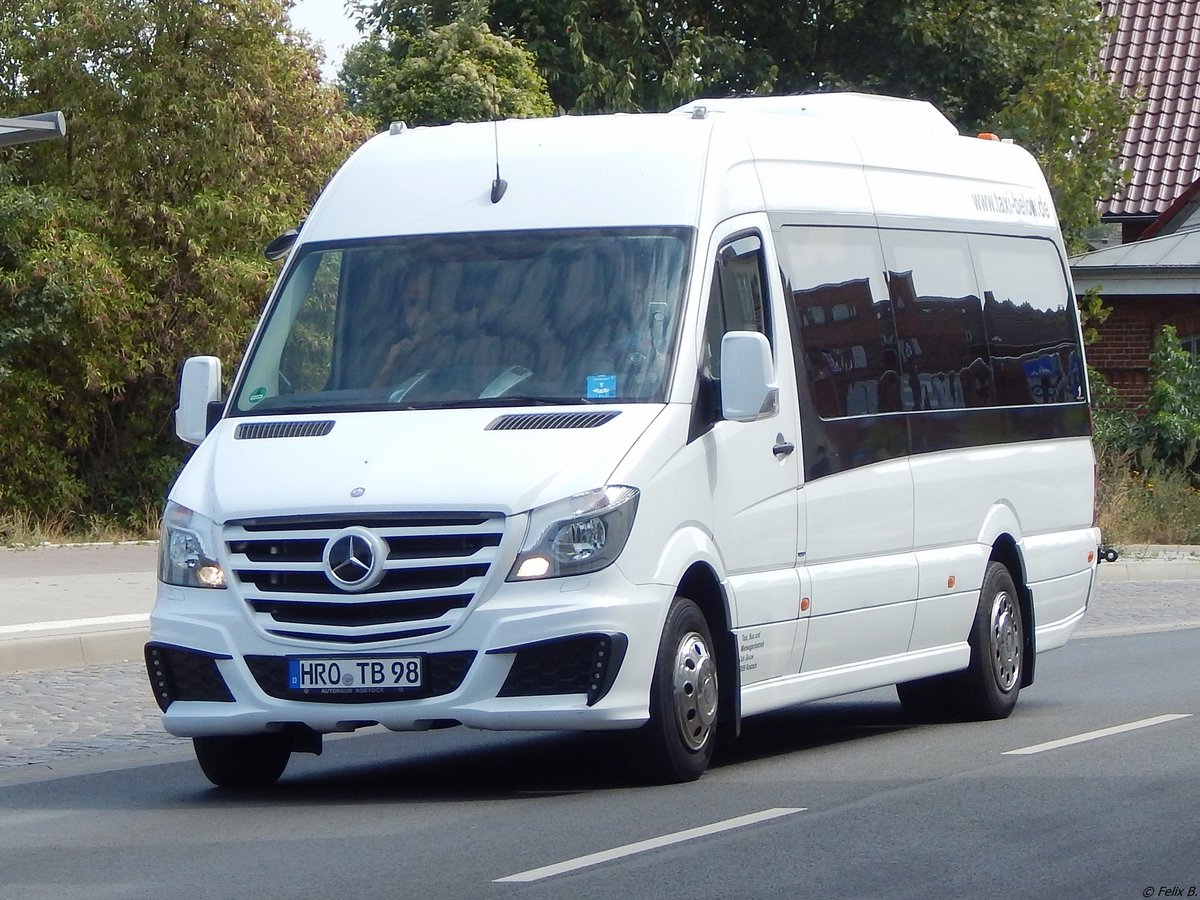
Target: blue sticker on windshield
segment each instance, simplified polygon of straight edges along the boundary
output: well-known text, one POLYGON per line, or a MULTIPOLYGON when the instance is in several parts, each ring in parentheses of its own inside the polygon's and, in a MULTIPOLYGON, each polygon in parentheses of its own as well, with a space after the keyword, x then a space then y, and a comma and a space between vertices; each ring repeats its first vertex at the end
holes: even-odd
POLYGON ((615 397, 617 386, 617 377, 614 373, 610 375, 591 375, 586 378, 586 395, 588 399, 607 399, 615 397))

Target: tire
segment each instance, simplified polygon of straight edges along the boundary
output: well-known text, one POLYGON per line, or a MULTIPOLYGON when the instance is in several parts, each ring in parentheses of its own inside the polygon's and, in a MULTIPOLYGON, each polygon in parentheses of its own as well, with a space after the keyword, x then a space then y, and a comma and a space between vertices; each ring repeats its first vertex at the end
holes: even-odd
POLYGON ((981 591, 980 599, 969 640, 971 651, 969 667, 959 675, 956 704, 963 717, 978 720, 996 720, 1009 717, 1017 702, 1025 667, 1025 631, 1019 596, 1010 572, 1003 564, 993 561, 988 564, 981 591))
POLYGON ((278 780, 287 766, 292 750, 292 736, 280 732, 250 735, 194 737, 193 744, 196 758, 204 774, 213 785, 225 788, 253 788, 270 786, 278 780))
POLYGON ((650 692, 650 719, 637 733, 637 763, 650 781, 662 784, 690 782, 698 779, 708 767, 716 740, 719 693, 717 663, 707 621, 698 607, 686 598, 676 597, 668 613, 660 641, 650 692))

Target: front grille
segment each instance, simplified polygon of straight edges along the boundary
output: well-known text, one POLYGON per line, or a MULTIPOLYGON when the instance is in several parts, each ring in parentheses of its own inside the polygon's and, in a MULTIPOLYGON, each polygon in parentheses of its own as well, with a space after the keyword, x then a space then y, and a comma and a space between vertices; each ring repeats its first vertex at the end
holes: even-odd
POLYGON ((148 675, 158 704, 164 712, 175 701, 233 702, 234 698, 219 671, 215 661, 219 658, 232 658, 156 643, 148 643, 144 649, 148 675))
POLYGON ((389 702, 427 698, 452 693, 461 685, 475 657, 474 651, 429 654, 424 656, 424 685, 416 688, 395 688, 364 692, 335 691, 314 689, 302 690, 290 688, 288 682, 288 657, 246 656, 245 660, 250 672, 264 692, 279 699, 313 702, 362 703, 389 702))
POLYGON ((235 520, 225 527, 224 538, 233 585, 248 605, 257 624, 268 633, 297 640, 336 642, 357 645, 415 637, 449 630, 460 620, 482 587, 495 560, 503 534, 504 516, 484 513, 412 514, 375 514, 235 520), (341 531, 352 526, 365 527, 382 539, 388 551, 379 583, 361 592, 345 592, 327 577, 323 559, 327 543, 341 531))
MULTIPOLYGON (((443 566, 388 571, 379 585, 366 592, 370 594, 419 591, 446 588, 458 588, 470 579, 482 577, 488 570, 488 564, 443 566)), ((329 594, 332 586, 323 571, 280 570, 274 560, 267 560, 263 569, 240 568, 234 569, 244 585, 251 585, 263 594, 287 593, 329 594)), ((389 554, 389 559, 396 559, 395 554, 389 554)), ((320 566, 322 561, 318 558, 315 565, 320 566)))
POLYGON ((255 612, 269 614, 275 622, 308 625, 336 624, 346 626, 370 626, 439 618, 449 610, 465 608, 472 599, 472 594, 459 594, 433 600, 393 600, 378 602, 325 602, 282 600, 253 600, 251 604, 255 612))

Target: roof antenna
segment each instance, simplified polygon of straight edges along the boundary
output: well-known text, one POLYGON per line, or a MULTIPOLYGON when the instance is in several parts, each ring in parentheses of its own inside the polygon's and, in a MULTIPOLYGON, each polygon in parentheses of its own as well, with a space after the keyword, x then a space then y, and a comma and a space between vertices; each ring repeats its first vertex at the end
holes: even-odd
POLYGON ((491 188, 491 202, 494 204, 498 203, 504 196, 509 183, 500 177, 499 151, 498 142, 498 122, 493 119, 495 148, 496 170, 496 177, 491 188))

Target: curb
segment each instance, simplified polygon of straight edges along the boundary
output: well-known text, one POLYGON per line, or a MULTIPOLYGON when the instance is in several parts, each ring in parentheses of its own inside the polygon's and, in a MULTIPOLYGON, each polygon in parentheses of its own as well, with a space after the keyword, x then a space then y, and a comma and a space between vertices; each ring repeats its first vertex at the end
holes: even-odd
POLYGON ((1126 581, 1200 580, 1200 560, 1192 559, 1154 559, 1123 561, 1119 559, 1113 563, 1101 563, 1098 569, 1098 580, 1103 582, 1126 581))
POLYGON ((8 675, 53 669, 99 665, 143 660, 144 646, 149 638, 149 627, 142 627, 100 631, 65 633, 0 641, 0 675, 8 675))

